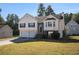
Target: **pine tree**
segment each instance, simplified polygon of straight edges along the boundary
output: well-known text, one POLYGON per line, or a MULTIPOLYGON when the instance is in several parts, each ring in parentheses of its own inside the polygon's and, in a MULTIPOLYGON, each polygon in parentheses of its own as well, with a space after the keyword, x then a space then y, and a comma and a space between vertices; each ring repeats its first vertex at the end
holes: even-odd
POLYGON ((79 25, 79 13, 75 13, 77 14, 73 14, 75 15, 75 19, 74 19, 79 25))
POLYGON ((7 22, 6 22, 13 30, 13 35, 18 35, 19 34, 18 25, 19 18, 18 17, 16 14, 8 14, 7 18, 7 22))
POLYGON ((6 24, 5 23, 5 22, 2 16, 1 15, 0 13, 0 25, 6 24))
POLYGON ((45 14, 45 8, 42 3, 39 5, 39 7, 37 12, 38 14, 38 16, 44 16, 45 14))
POLYGON ((67 13, 64 14, 65 24, 66 24, 72 19, 72 15, 74 14, 70 13, 70 14, 67 13))
POLYGON ((0 9, 0 13, 2 11, 1 7, 0 9))
POLYGON ((0 7, 0 25, 6 24, 5 23, 5 22, 2 16, 1 17, 1 13, 2 9, 0 7))
POLYGON ((49 5, 46 10, 46 16, 51 15, 49 14, 54 15, 55 14, 53 9, 52 9, 51 5, 49 5))

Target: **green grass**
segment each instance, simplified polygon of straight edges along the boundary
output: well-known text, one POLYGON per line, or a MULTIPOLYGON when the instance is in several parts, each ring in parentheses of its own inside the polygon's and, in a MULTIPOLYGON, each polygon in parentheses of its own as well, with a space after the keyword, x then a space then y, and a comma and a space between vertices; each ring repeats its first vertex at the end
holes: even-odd
MULTIPOLYGON (((73 43, 75 42, 71 43, 67 43, 55 42, 41 41, 33 41, 35 42, 31 42, 19 43, 15 43, 7 45, 1 46, 0 47, 0 54, 3 55, 7 55, 5 54, 10 55, 18 55, 16 54, 21 55, 42 55, 40 54, 45 55, 51 55, 49 54, 53 55, 52 54, 58 55, 60 54, 64 55, 62 54, 73 55, 74 54, 75 55, 79 54, 79 43, 73 43)), ((70 38, 72 38, 73 40, 73 38, 79 40, 78 37, 79 39, 79 36, 75 37, 77 36, 70 36, 70 38)))
POLYGON ((68 36, 70 37, 68 38, 75 39, 79 40, 79 36, 68 36))

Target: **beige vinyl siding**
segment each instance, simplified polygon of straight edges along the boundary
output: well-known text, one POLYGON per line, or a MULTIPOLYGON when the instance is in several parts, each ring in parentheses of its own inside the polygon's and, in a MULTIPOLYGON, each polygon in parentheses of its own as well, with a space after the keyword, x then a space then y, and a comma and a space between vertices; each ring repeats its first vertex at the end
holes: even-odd
POLYGON ((37 22, 35 18, 33 16, 26 14, 19 22, 19 27, 18 25, 20 32, 20 37, 33 37, 31 38, 35 37, 36 33, 37 35, 37 22), (30 23, 35 23, 35 27, 28 27, 29 22, 30 23), (25 23, 26 24, 24 28, 20 28, 20 24, 22 23, 25 23))
POLYGON ((59 20, 58 25, 58 30, 64 30, 65 27, 64 20, 59 20))

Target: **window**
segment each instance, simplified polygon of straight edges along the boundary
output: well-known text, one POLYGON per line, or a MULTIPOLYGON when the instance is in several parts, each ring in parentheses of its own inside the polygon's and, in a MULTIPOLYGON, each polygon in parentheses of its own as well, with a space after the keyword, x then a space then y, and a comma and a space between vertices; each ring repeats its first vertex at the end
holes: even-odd
POLYGON ((53 22, 53 27, 55 27, 55 22, 53 22))
POLYGON ((28 27, 35 27, 35 23, 28 23, 28 27))
POLYGON ((46 22, 46 25, 44 26, 48 27, 52 27, 52 22, 46 22))
POLYGON ((25 27, 25 23, 21 23, 20 26, 20 28, 24 28, 25 27))
POLYGON ((46 21, 46 28, 48 24, 46 21))
POLYGON ((52 22, 48 22, 48 26, 51 27, 52 27, 52 22))

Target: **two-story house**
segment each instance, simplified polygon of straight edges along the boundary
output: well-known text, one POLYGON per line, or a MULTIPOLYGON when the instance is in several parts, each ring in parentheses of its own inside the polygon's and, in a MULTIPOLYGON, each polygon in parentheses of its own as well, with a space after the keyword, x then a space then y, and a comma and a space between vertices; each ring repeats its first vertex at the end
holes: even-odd
POLYGON ((54 32, 52 31, 58 31, 60 34, 60 38, 64 37, 63 36, 64 26, 64 13, 61 13, 61 14, 57 16, 55 15, 42 16, 36 17, 31 16, 33 15, 26 14, 21 18, 18 24, 20 26, 18 26, 20 33, 20 37, 25 37, 34 38, 38 33, 42 33, 41 34, 45 32, 47 32, 48 36, 49 35, 52 33, 54 32))

